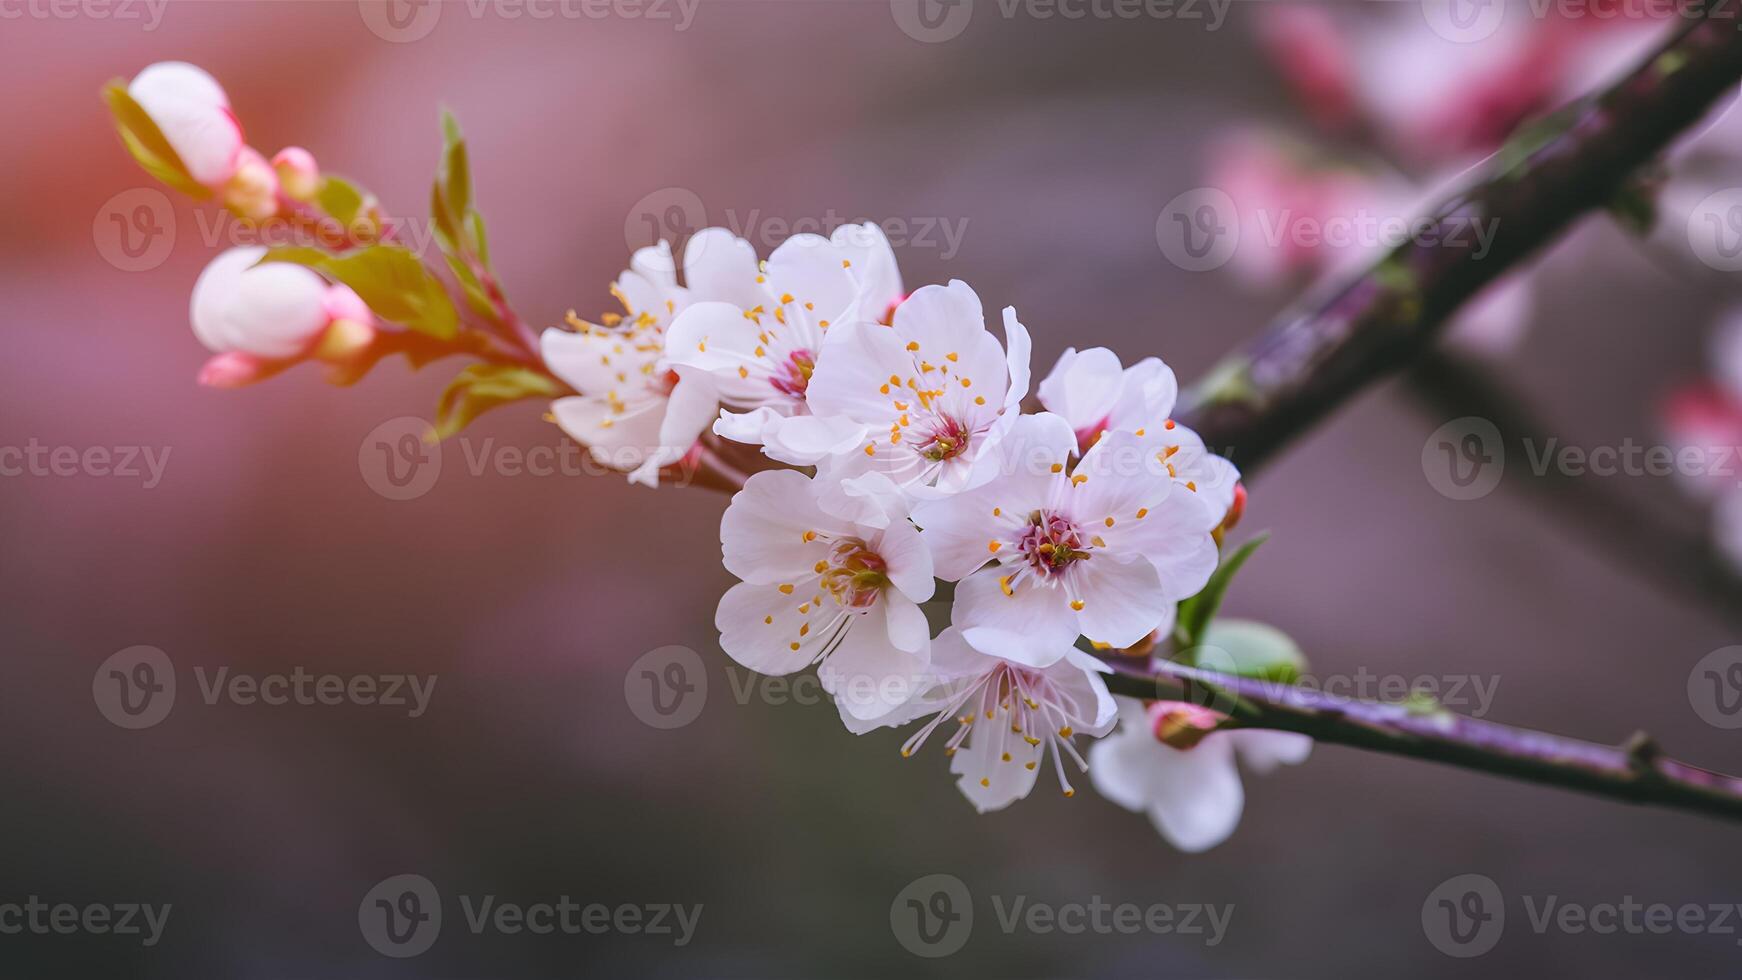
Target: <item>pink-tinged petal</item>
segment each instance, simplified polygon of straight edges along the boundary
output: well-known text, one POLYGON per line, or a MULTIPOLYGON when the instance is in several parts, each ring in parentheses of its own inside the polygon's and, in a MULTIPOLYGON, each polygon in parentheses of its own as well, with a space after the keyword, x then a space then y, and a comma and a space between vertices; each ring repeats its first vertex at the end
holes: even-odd
MULTIPOLYGON (((741 367, 758 360, 754 352, 759 345, 757 324, 746 316, 741 308, 725 302, 696 302, 676 317, 668 329, 666 353, 670 363, 692 367, 726 377, 741 367)), ((722 394, 731 397, 722 384, 722 394)))
POLYGON ((659 430, 660 466, 668 465, 680 459, 694 446, 718 412, 718 399, 711 377, 704 373, 689 373, 686 368, 671 392, 659 430))
POLYGON ((613 390, 625 395, 629 386, 641 387, 643 383, 639 376, 642 357, 632 349, 633 341, 629 336, 601 331, 583 333, 552 328, 544 330, 540 338, 541 355, 552 372, 580 393, 602 396, 613 390), (628 381, 619 380, 619 374, 630 376, 628 381))
POLYGON ((677 304, 667 291, 634 270, 628 270, 619 274, 615 284, 615 292, 625 308, 627 317, 633 319, 643 314, 650 316, 661 322, 669 322, 677 311, 677 304))
POLYGON ((304 267, 288 263, 254 264, 266 253, 262 247, 232 248, 212 260, 196 282, 190 308, 195 335, 214 352, 239 351, 267 359, 285 359, 304 353, 329 322, 323 305, 329 286, 319 275, 304 267))
POLYGON ((952 611, 952 624, 960 628, 967 643, 984 653, 1026 666, 1043 669, 1065 658, 1080 632, 1064 591, 1024 582, 1007 596, 1000 585, 1000 577, 1008 572, 989 567, 964 578, 958 586, 952 611))
POLYGON ((811 311, 818 320, 828 320, 832 324, 856 319, 861 294, 857 274, 843 263, 851 260, 828 239, 814 234, 797 234, 788 238, 770 255, 767 265, 767 277, 770 294, 778 297, 790 293, 799 304, 811 304, 811 311))
POLYGON ((1067 716, 1076 719, 1078 733, 1098 738, 1110 733, 1117 720, 1117 701, 1108 689, 1102 675, 1113 672, 1109 666, 1097 658, 1073 647, 1062 661, 1048 671, 1055 684, 1055 689, 1063 694, 1068 703, 1067 716))
POLYGON ((825 690, 833 696, 843 716, 864 720, 884 717, 910 701, 928 685, 925 658, 916 652, 902 650, 894 643, 887 617, 889 609, 880 603, 868 611, 854 615, 850 628, 818 668, 818 678, 825 690))
POLYGON ((589 448, 589 454, 601 465, 630 473, 642 466, 657 449, 664 404, 663 399, 645 397, 626 402, 613 403, 602 396, 585 395, 558 399, 551 404, 551 411, 560 428, 573 439, 589 448))
POLYGON ((763 407, 747 412, 740 413, 722 409, 712 428, 715 433, 725 439, 750 445, 762 445, 764 431, 783 417, 780 412, 768 407, 763 407))
POLYGON ((1158 358, 1150 357, 1142 360, 1125 371, 1122 379, 1119 397, 1114 405, 1108 418, 1108 429, 1132 431, 1143 427, 1146 432, 1161 428, 1172 413, 1177 399, 1178 385, 1173 371, 1158 358))
POLYGON ((1003 320, 1006 337, 1007 369, 1009 384, 1005 397, 1005 408, 1008 413, 1018 412, 1021 401, 1028 395, 1031 382, 1032 341, 1028 329, 1018 320, 1014 307, 1006 307, 1003 311, 1003 320))
MULTIPOLYGON (((920 502, 914 509, 915 520, 923 527, 922 535, 932 554, 937 577, 950 581, 958 581, 1001 555, 990 547, 992 541, 998 541, 1000 550, 1011 546, 1013 530, 1004 520, 993 516, 994 509, 1003 510, 999 503, 1001 487, 992 485, 935 501, 920 502)), ((1011 509, 1010 514, 1027 512, 1011 509)))
POLYGON ((1121 697, 1116 699, 1120 732, 1091 746, 1088 756, 1092 783, 1101 795, 1124 809, 1141 813, 1147 810, 1151 799, 1166 789, 1165 768, 1156 764, 1161 745, 1150 736, 1147 714, 1141 701, 1121 697))
POLYGON ((890 377, 907 378, 913 373, 913 360, 893 331, 881 325, 849 322, 831 327, 826 333, 806 393, 807 402, 812 413, 819 416, 840 415, 885 429, 900 413, 893 405, 904 396, 902 390, 890 385, 890 377))
POLYGON ((1098 347, 1082 351, 1067 348, 1039 388, 1039 399, 1047 410, 1063 417, 1079 434, 1099 428, 1108 418, 1120 397, 1124 371, 1118 356, 1106 348, 1098 347))
POLYGON ((871 221, 856 225, 850 224, 836 228, 829 239, 844 260, 851 262, 851 269, 859 283, 859 306, 853 319, 874 322, 881 321, 888 310, 905 295, 896 258, 881 227, 871 221))
POLYGON ((724 564, 728 571, 747 582, 789 584, 801 578, 816 578, 815 564, 827 556, 829 545, 809 532, 847 531, 840 522, 822 513, 816 506, 813 482, 803 474, 789 470, 773 470, 754 474, 733 498, 722 519, 721 530, 724 564))
POLYGON ((1296 733, 1254 729, 1238 729, 1220 733, 1217 738, 1226 738, 1234 744, 1239 759, 1256 774, 1268 774, 1281 765, 1296 765, 1305 761, 1310 755, 1313 743, 1310 737, 1296 733))
POLYGON ((890 524, 877 537, 875 545, 877 552, 887 565, 886 574, 894 587, 914 602, 925 602, 933 596, 935 589, 934 567, 932 555, 920 532, 904 519, 890 524))
POLYGON ((920 655, 922 660, 926 659, 931 638, 929 624, 923 611, 916 602, 899 593, 886 593, 884 597, 890 642, 899 650, 920 655))
POLYGON ((1045 741, 1039 746, 1031 746, 1019 736, 1009 733, 1007 724, 976 723, 967 740, 951 758, 950 771, 958 776, 958 788, 979 813, 995 812, 1028 795, 1035 785, 1041 766, 1045 761, 1043 750, 1045 741))
MULTIPOLYGON (((676 274, 677 267, 670 244, 662 239, 657 244, 637 249, 632 255, 629 270, 662 293, 669 295, 677 295, 683 292, 678 285, 676 274)), ((654 310, 649 306, 648 310, 663 318, 668 315, 663 309, 654 310)))
POLYGON ((766 455, 779 461, 798 466, 814 465, 827 458, 855 451, 865 444, 867 433, 866 426, 843 416, 807 416, 777 417, 767 421, 759 441, 766 455))
POLYGON ((128 93, 153 120, 196 181, 211 188, 224 184, 233 174, 243 145, 243 136, 220 84, 201 68, 182 62, 159 62, 141 71, 128 86, 128 93))
POLYGON ((1091 640, 1118 648, 1129 647, 1144 639, 1151 631, 1171 627, 1174 613, 1174 602, 1168 598, 1154 566, 1136 555, 1126 562, 1107 556, 1097 555, 1077 564, 1083 608, 1076 613, 1079 631, 1091 640))
MULTIPOLYGON (((801 636, 799 630, 812 619, 798 610, 800 599, 782 593, 774 585, 745 582, 734 586, 722 597, 714 622, 721 633, 721 647, 734 661, 751 670, 770 675, 789 674, 805 668, 820 654, 831 633, 819 623, 801 636)), ((806 587, 815 586, 814 578, 806 587)))
POLYGON ((716 227, 701 230, 691 237, 685 247, 683 255, 685 282, 693 302, 724 302, 743 311, 767 302, 767 292, 757 282, 759 274, 755 250, 749 243, 725 229, 716 227))
POLYGON ((1237 827, 1243 811, 1244 791, 1233 757, 1232 745, 1219 734, 1212 734, 1192 750, 1179 751, 1156 741, 1162 754, 1158 757, 1168 787, 1150 800, 1149 816, 1161 835, 1180 850, 1189 853, 1203 852, 1227 840, 1237 827))
POLYGON ((952 280, 947 286, 931 285, 921 287, 896 309, 893 328, 902 343, 919 343, 922 356, 940 358, 947 352, 977 350, 978 338, 986 331, 981 301, 972 288, 960 280, 952 280))
POLYGON ((872 529, 882 529, 907 517, 910 506, 899 486, 884 473, 860 469, 860 454, 850 454, 847 459, 851 465, 842 465, 837 461, 824 461, 818 477, 823 483, 818 505, 827 513, 840 519, 872 529))

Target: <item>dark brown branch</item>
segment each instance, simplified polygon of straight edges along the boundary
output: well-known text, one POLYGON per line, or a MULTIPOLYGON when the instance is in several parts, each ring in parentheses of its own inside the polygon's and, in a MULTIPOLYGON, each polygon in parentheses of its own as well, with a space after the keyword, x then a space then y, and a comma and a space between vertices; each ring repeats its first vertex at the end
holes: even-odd
POLYGON ((1620 492, 1617 482, 1591 476, 1575 477, 1552 465, 1539 473, 1529 464, 1531 447, 1525 442, 1549 431, 1519 397, 1477 366, 1448 353, 1436 352, 1422 359, 1407 375, 1410 390, 1440 422, 1472 416, 1489 420, 1500 434, 1504 453, 1502 484, 1535 503, 1545 515, 1576 533, 1620 567, 1643 578, 1671 598, 1701 603, 1734 622, 1742 622, 1742 578, 1714 548, 1705 525, 1668 520, 1668 513, 1620 492))
POLYGON ((1688 810, 1731 819, 1742 819, 1742 779, 1710 772, 1663 755, 1651 738, 1640 732, 1618 747, 1587 742, 1456 715, 1439 708, 1346 699, 1304 688, 1210 672, 1164 663, 1152 677, 1120 672, 1107 677, 1112 692, 1130 697, 1183 701, 1209 707, 1231 716, 1236 726, 1297 732, 1319 741, 1441 763, 1540 784, 1576 790, 1626 802, 1688 810))
POLYGON ((1368 272, 1308 308, 1285 315, 1265 333, 1224 361, 1184 398, 1181 418, 1249 473, 1372 381, 1406 366, 1430 347, 1441 325, 1456 308, 1566 230, 1576 219, 1611 203, 1637 170, 1648 164, 1742 80, 1742 32, 1738 28, 1736 0, 1688 5, 1687 22, 1641 67, 1603 93, 1556 114, 1565 127, 1527 153, 1497 155, 1486 178, 1432 210, 1430 231, 1397 248, 1368 272), (1485 253, 1470 230, 1476 221, 1495 230, 1490 249, 1485 253))

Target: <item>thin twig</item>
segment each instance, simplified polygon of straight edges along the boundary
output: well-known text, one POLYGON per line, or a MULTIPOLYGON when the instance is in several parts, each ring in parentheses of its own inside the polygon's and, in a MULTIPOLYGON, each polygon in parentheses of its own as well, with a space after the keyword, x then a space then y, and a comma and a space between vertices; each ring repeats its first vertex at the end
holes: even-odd
POLYGON ((1234 726, 1298 732, 1319 741, 1430 761, 1544 785, 1560 786, 1630 803, 1656 805, 1742 821, 1742 779, 1711 772, 1663 755, 1649 736, 1638 732, 1622 745, 1603 745, 1451 714, 1442 708, 1347 699, 1305 688, 1211 672, 1162 661, 1150 677, 1120 671, 1107 677, 1112 692, 1136 698, 1184 701, 1230 714, 1234 726))
POLYGON ((1428 349, 1446 318, 1489 283, 1517 267, 1583 215, 1603 208, 1625 187, 1630 177, 1703 117, 1716 100, 1734 92, 1742 72, 1742 41, 1733 0, 1689 4, 1683 14, 1689 19, 1643 66, 1604 92, 1565 110, 1563 129, 1510 163, 1504 153, 1490 164, 1494 172, 1433 210, 1427 231, 1397 248, 1363 275, 1276 322, 1268 331, 1228 357, 1183 399, 1180 417, 1249 473, 1373 381, 1405 367, 1428 349), (1487 251, 1469 231, 1474 221, 1495 230, 1487 251))

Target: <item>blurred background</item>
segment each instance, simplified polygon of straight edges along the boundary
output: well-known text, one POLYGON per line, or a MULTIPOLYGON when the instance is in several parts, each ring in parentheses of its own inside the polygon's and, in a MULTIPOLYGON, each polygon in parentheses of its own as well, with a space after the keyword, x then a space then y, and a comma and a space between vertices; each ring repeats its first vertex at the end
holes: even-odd
MULTIPOLYGON (((963 277, 994 307, 1015 305, 1034 334, 1037 375, 1068 345, 1163 357, 1190 380, 1342 261, 1244 239, 1234 257, 1200 272, 1177 260, 1168 213, 1202 187, 1226 188, 1240 209, 1324 207, 1327 168, 1339 193, 1416 200, 1495 145, 1494 118, 1516 122, 1622 68, 1676 24, 1626 16, 1545 53, 1518 39, 1567 28, 1518 3, 1490 36, 1413 3, 1162 5, 739 0, 531 8, 516 3, 50 2, 3 4, 0 285, 8 350, 0 362, 0 446, 138 449, 140 475, 0 476, 0 902, 171 904, 160 942, 115 935, 0 934, 0 974, 10 977, 956 977, 1735 976, 1737 935, 1537 931, 1526 902, 1711 904, 1742 901, 1742 854, 1725 824, 1324 745, 1302 766, 1247 780, 1246 819, 1231 841, 1201 856, 1175 852, 1141 815, 1042 783, 1029 800, 982 818, 959 797, 938 747, 903 761, 893 733, 848 737, 828 705, 779 703, 720 654, 711 617, 729 578, 716 553, 719 494, 631 488, 618 476, 528 475, 499 459, 564 441, 532 402, 490 413, 441 451, 439 477, 411 499, 389 499, 370 478, 371 431, 404 416, 427 416, 458 360, 409 373, 396 361, 341 391, 307 367, 240 392, 201 389, 186 305, 193 278, 236 230, 212 205, 163 196, 121 149, 97 90, 160 59, 192 60, 221 79, 254 147, 304 146, 401 215, 422 216, 440 147, 438 107, 452 108, 469 138, 476 193, 510 299, 537 326, 610 307, 606 286, 651 233, 725 224, 767 252, 789 232, 866 218, 886 222, 909 287, 963 277), (703 905, 692 942, 665 936, 472 933, 457 897, 515 902, 703 905), (198 680, 228 674, 435 675, 428 706, 208 704, 198 680), (1034 904, 1232 905, 1226 935, 1065 934, 999 924, 1017 895, 1034 904), (359 929, 359 905, 379 881, 421 874, 444 899, 441 937, 415 959, 383 957, 359 929), (898 893, 931 873, 959 877, 973 898, 972 937, 947 958, 913 956, 891 924, 898 893), (1463 874, 1488 875, 1505 895, 1505 935, 1476 959, 1445 954, 1423 927, 1430 892, 1463 874), (140 731, 112 724, 92 694, 108 657, 138 644, 163 650, 179 684, 172 712, 140 731), (637 701, 637 658, 676 645, 706 662, 706 694, 688 725, 661 730, 637 701)), ((1255 479, 1242 532, 1273 531, 1228 604, 1293 634, 1323 678, 1369 675, 1489 686, 1488 718, 1610 742, 1645 727, 1682 758, 1721 770, 1742 770, 1742 736, 1690 694, 1697 663, 1741 639, 1730 611, 1667 594, 1505 488, 1470 501, 1440 493, 1423 451, 1443 422, 1395 381, 1365 394, 1255 479)), ((1676 213, 1644 243, 1596 218, 1530 271, 1529 292, 1469 348, 1548 419, 1547 437, 1583 447, 1665 443, 1664 398, 1713 371, 1707 351, 1737 284, 1676 213)), ((1617 492, 1700 528, 1704 506, 1673 480, 1615 475, 1617 492)), ((1691 201, 1742 182, 1718 146, 1691 201)))

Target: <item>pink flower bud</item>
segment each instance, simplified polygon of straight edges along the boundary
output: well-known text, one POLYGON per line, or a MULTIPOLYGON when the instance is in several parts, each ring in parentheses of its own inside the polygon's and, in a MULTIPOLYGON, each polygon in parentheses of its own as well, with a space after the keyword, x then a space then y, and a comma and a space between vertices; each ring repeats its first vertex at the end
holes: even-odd
POLYGON ((272 163, 285 194, 297 200, 312 200, 318 191, 320 179, 318 164, 310 152, 300 147, 288 147, 279 151, 272 159, 272 163))
POLYGON ((214 355, 202 367, 198 379, 201 385, 223 389, 239 388, 259 380, 265 372, 266 364, 262 360, 251 355, 235 352, 214 355))
POLYGON ((328 283, 310 269, 289 263, 256 264, 266 253, 265 247, 234 247, 215 258, 203 271, 194 287, 190 310, 193 331, 202 343, 217 354, 239 352, 265 359, 284 359, 304 355, 332 321, 327 312, 328 283))
POLYGON ((222 201, 237 215, 252 221, 263 221, 276 215, 279 210, 278 194, 279 182, 275 169, 259 152, 244 145, 239 155, 236 170, 222 189, 222 201))
POLYGON ((1148 705, 1147 712, 1156 739, 1177 749, 1188 749, 1194 747, 1227 720, 1223 714, 1185 702, 1157 701, 1148 705))
POLYGON ((235 172, 243 142, 242 130, 218 81, 201 69, 183 62, 161 62, 148 66, 131 81, 127 92, 153 120, 196 181, 214 189, 225 184, 235 172))

